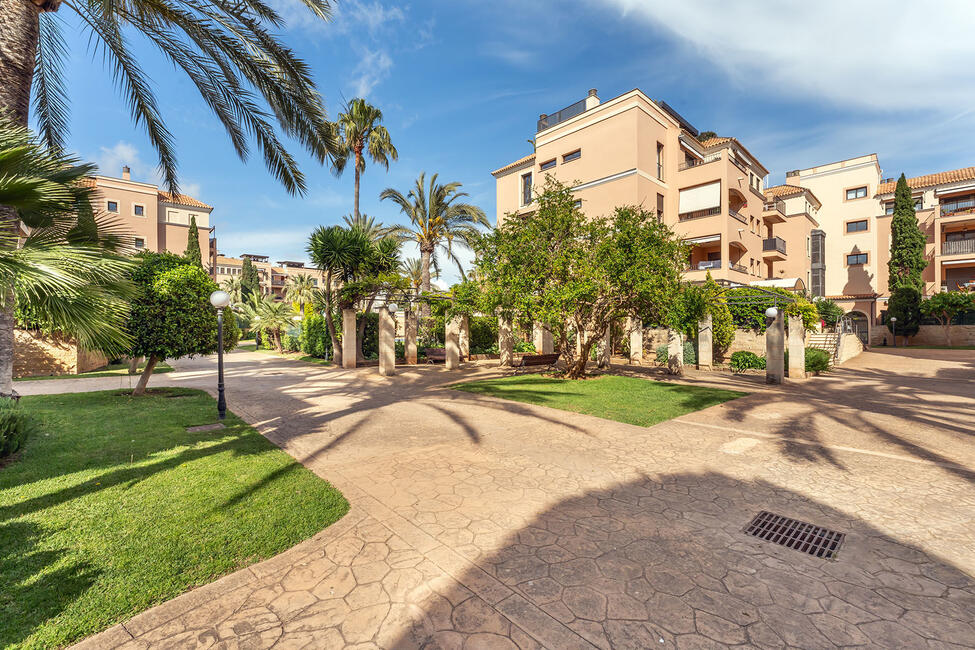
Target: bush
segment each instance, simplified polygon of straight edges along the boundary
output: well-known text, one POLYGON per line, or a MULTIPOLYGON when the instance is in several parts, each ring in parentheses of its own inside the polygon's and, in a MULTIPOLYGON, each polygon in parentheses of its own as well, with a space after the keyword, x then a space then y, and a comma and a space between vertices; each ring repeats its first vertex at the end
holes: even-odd
POLYGON ((793 299, 796 302, 785 304, 784 309, 786 315, 801 316, 805 329, 814 329, 819 321, 819 314, 814 304, 795 294, 784 289, 772 287, 764 287, 767 291, 752 287, 740 287, 731 289, 726 292, 727 296, 748 299, 742 302, 728 301, 728 307, 732 316, 735 327, 743 329, 750 329, 760 333, 764 332, 767 328, 765 312, 768 308, 773 306, 773 297, 768 291, 793 299))
POLYGON ((498 333, 498 318, 483 316, 481 317, 473 317, 469 319, 469 327, 470 333, 469 340, 470 350, 472 354, 491 354, 490 350, 497 347, 498 333))
POLYGON ((394 345, 395 349, 395 359, 405 359, 406 355, 405 350, 405 342, 401 341, 395 341, 394 345))
MULTIPOLYGON (((683 363, 686 365, 693 365, 697 363, 697 352, 694 341, 684 341, 683 348, 683 363)), ((655 359, 658 364, 667 364, 669 359, 668 344, 662 344, 656 348, 655 355, 655 359)))
POLYGON ((733 372, 743 372, 749 369, 766 369, 766 359, 748 351, 737 351, 732 354, 729 366, 733 372))
POLYGON ((331 351, 331 340, 324 317, 319 314, 310 314, 302 320, 299 336, 299 350, 307 355, 318 358, 328 358, 331 351))
POLYGON ((378 359, 379 316, 378 312, 358 313, 358 319, 365 319, 366 323, 363 336, 362 349, 363 354, 366 359, 378 359))
POLYGON ((814 372, 825 372, 829 370, 830 366, 830 356, 826 351, 816 348, 807 348, 805 350, 805 369, 807 373, 814 372))
POLYGON ((536 353, 537 351, 533 342, 529 341, 516 341, 513 346, 514 352, 525 353, 536 353))
POLYGON ((283 349, 288 352, 298 352, 300 349, 300 337, 298 328, 289 328, 282 338, 283 349))
POLYGON ((17 402, 4 398, 0 400, 0 458, 5 457, 19 450, 29 435, 33 434, 36 429, 36 423, 27 412, 23 410, 17 402))
POLYGON ((655 359, 656 363, 661 364, 666 364, 668 361, 668 348, 667 344, 662 344, 657 347, 655 353, 655 359))

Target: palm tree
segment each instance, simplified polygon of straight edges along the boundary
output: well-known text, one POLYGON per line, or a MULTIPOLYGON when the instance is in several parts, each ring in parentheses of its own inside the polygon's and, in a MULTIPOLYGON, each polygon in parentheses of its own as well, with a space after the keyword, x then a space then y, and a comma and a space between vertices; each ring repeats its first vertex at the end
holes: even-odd
POLYGON ((347 103, 334 125, 333 130, 339 139, 338 155, 334 158, 332 169, 335 176, 340 176, 351 158, 354 164, 354 218, 359 219, 360 177, 365 168, 367 156, 388 170, 390 157, 394 161, 398 159, 398 153, 386 128, 380 124, 383 117, 381 109, 368 104, 363 98, 356 98, 347 103))
POLYGON ((233 276, 223 281, 222 288, 230 295, 232 304, 240 304, 242 301, 242 279, 238 276, 233 276))
POLYGON ((286 329, 292 325, 292 309, 289 303, 274 300, 271 296, 263 296, 259 298, 254 296, 251 301, 243 306, 243 314, 248 323, 249 328, 253 331, 262 331, 270 333, 277 352, 283 352, 282 331, 286 329))
POLYGON ((377 222, 375 217, 363 214, 361 214, 357 217, 350 215, 343 215, 342 219, 348 228, 357 228, 361 230, 373 241, 379 241, 397 228, 384 226, 382 222, 377 222))
POLYGON ((305 310, 305 305, 312 303, 314 299, 315 285, 312 278, 306 275, 301 274, 289 277, 285 292, 285 296, 286 300, 292 303, 297 303, 299 306, 301 317, 304 318, 305 310))
MULTIPOLYGON (((422 285, 423 268, 420 258, 408 258, 402 264, 403 269, 411 284, 415 291, 419 291, 422 285)), ((432 259, 433 266, 433 270, 431 274, 431 279, 439 279, 440 274, 439 265, 435 254, 432 259)))
MULTIPOLYGON (((431 177, 427 187, 425 173, 420 174, 413 187, 406 195, 389 187, 381 193, 381 200, 390 200, 399 206, 402 213, 409 218, 411 226, 398 226, 391 234, 402 241, 416 241, 419 247, 422 273, 420 289, 425 292, 430 291, 430 270, 434 263, 434 255, 440 250, 457 264, 463 277, 464 272, 454 252, 454 243, 468 247, 479 234, 477 225, 490 226, 489 222, 483 210, 477 206, 459 201, 469 195, 465 192, 458 191, 462 184, 458 182, 439 184, 437 173, 431 177)), ((421 316, 426 319, 429 315, 429 307, 425 302, 421 307, 421 316)))
POLYGON ((126 252, 119 244, 121 237, 110 232, 116 224, 94 215, 90 199, 93 189, 82 181, 94 171, 94 166, 80 164, 75 158, 45 147, 32 137, 28 129, 0 121, 0 204, 14 208, 17 219, 29 232, 26 236, 0 229, 0 302, 4 307, 0 314, 0 375, 0 396, 13 395, 13 330, 16 314, 33 325, 52 328, 74 337, 82 347, 102 350, 111 355, 123 356, 131 344, 131 339, 124 329, 128 300, 134 290, 128 276, 134 262, 118 253, 126 252))

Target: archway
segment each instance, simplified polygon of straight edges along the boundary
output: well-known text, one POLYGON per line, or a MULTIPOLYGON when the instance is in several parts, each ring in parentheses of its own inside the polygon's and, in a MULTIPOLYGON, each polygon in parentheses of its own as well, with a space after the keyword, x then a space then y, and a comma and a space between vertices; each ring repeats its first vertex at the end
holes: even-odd
POLYGON ((869 344, 869 329, 867 316, 863 312, 857 311, 850 311, 844 315, 841 321, 841 331, 853 333, 858 337, 865 346, 869 344))

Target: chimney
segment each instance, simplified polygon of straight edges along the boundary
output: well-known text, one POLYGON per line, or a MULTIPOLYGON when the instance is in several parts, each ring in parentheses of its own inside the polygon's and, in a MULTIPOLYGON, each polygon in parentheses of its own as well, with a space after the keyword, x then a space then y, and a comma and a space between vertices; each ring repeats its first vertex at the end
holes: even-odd
POLYGON ((126 165, 122 167, 122 179, 127 180, 131 180, 131 173, 130 167, 126 165))
POLYGON ((591 89, 588 91, 588 95, 585 100, 585 109, 588 110, 594 108, 600 104, 600 101, 597 95, 597 89, 591 89))

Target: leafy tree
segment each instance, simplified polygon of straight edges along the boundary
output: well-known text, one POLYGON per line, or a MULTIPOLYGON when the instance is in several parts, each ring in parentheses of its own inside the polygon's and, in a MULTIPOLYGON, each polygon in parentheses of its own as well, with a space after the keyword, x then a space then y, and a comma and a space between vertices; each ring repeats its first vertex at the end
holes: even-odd
POLYGON ((921 314, 926 317, 937 319, 944 329, 946 345, 951 346, 951 328, 952 320, 957 316, 970 311, 975 311, 975 294, 958 292, 940 292, 921 302, 920 307, 921 314))
POLYGON ((699 134, 697 139, 701 142, 705 142, 709 139, 714 138, 718 135, 713 131, 703 131, 699 133, 699 134))
POLYGON ((303 274, 290 276, 285 290, 285 298, 290 302, 298 305, 301 316, 304 318, 305 314, 305 305, 313 302, 315 294, 315 286, 311 277, 303 274))
POLYGON ((921 301, 920 291, 912 287, 904 286, 894 290, 888 303, 887 326, 891 334, 907 337, 916 335, 919 330, 921 319, 920 307, 921 301), (897 319, 896 323, 892 322, 892 317, 897 319))
POLYGON ((619 207, 610 217, 587 218, 575 206, 571 190, 550 178, 538 198, 538 211, 525 218, 510 219, 479 242, 477 268, 482 284, 481 312, 506 313, 514 318, 541 322, 552 332, 555 345, 567 363, 569 379, 583 377, 593 345, 612 323, 634 313, 648 322, 665 322, 669 316, 669 304, 677 293, 686 257, 686 247, 666 225, 658 222, 653 213, 638 207, 619 207), (575 332, 582 332, 581 355, 575 356, 575 332))
POLYGON ((727 304, 732 316, 735 327, 753 330, 760 333, 764 332, 767 327, 765 312, 770 307, 777 305, 784 310, 786 316, 801 316, 805 330, 815 329, 820 319, 815 305, 801 296, 778 287, 737 287, 724 292, 730 298, 736 297, 747 299, 738 301, 729 300, 727 304), (793 301, 775 299, 772 294, 778 294, 793 301))
POLYGON ((269 334, 277 351, 283 352, 282 332, 293 325, 293 310, 289 303, 276 301, 270 296, 254 297, 243 306, 243 313, 252 331, 260 331, 269 334))
MULTIPOLYGON (((902 173, 896 184, 893 216, 891 222, 891 245, 888 266, 889 288, 892 293, 900 287, 914 288, 919 295, 924 289, 922 273, 927 264, 925 257, 926 237, 918 223, 911 191, 902 173)), ((904 293, 901 298, 911 295, 904 293)))
POLYGON ((363 98, 355 98, 346 104, 334 125, 334 130, 339 139, 338 152, 333 161, 332 170, 338 177, 343 173, 350 159, 354 164, 354 219, 358 220, 360 216, 359 206, 360 176, 365 169, 367 157, 388 170, 389 159, 398 160, 398 153, 385 126, 381 124, 383 117, 381 109, 368 104, 363 98))
POLYGON ((818 314, 827 327, 835 327, 844 314, 844 310, 837 303, 828 299, 822 298, 815 301, 818 314))
POLYGON ((712 316, 712 343, 714 352, 718 353, 729 348, 734 341, 735 333, 734 323, 731 312, 726 302, 720 298, 723 289, 713 280, 709 270, 707 271, 705 283, 701 288, 705 304, 705 313, 712 316))
POLYGON ((254 265, 250 258, 245 257, 242 264, 242 268, 240 277, 241 287, 241 302, 249 302, 252 298, 262 296, 262 292, 258 270, 254 265))
MULTIPOLYGON (((427 185, 424 171, 416 181, 414 186, 406 195, 392 188, 385 189, 380 195, 381 199, 393 201, 410 221, 410 226, 400 226, 390 233, 401 241, 415 241, 420 249, 421 279, 420 288, 422 292, 430 292, 431 267, 439 270, 436 255, 438 251, 445 253, 446 257, 455 262, 463 277, 464 271, 454 252, 455 243, 468 248, 476 241, 480 234, 478 226, 491 226, 482 208, 460 201, 469 195, 458 190, 463 186, 458 182, 443 184, 438 183, 438 175, 434 174, 427 185)), ((429 307, 425 302, 421 307, 421 318, 426 319, 429 315, 429 307)))
POLYGON ((128 278, 133 262, 119 254, 119 236, 111 231, 111 225, 95 219, 91 206, 92 188, 81 181, 95 171, 93 166, 81 164, 77 159, 44 146, 25 129, 0 120, 0 223, 5 209, 13 216, 13 230, 0 224, 0 396, 13 394, 14 324, 16 320, 47 331, 57 331, 75 338, 82 347, 102 350, 111 355, 123 354, 132 342, 123 328, 133 287, 128 278), (20 223, 31 229, 29 235, 21 238, 20 223))
MULTIPOLYGON (((133 278, 139 290, 132 304, 126 328, 134 340, 130 355, 147 357, 145 368, 133 392, 135 396, 142 395, 157 363, 162 360, 209 354, 217 351, 217 320, 215 311, 209 301, 210 294, 218 288, 215 282, 198 266, 187 264, 183 258, 170 254, 147 253, 141 253, 133 278)), ((235 348, 239 337, 236 318, 224 318, 224 349, 228 351, 235 348)))
POLYGON ((195 216, 191 216, 188 232, 188 239, 186 248, 184 252, 184 257, 188 263, 194 264, 203 268, 202 257, 199 241, 199 232, 195 216))

